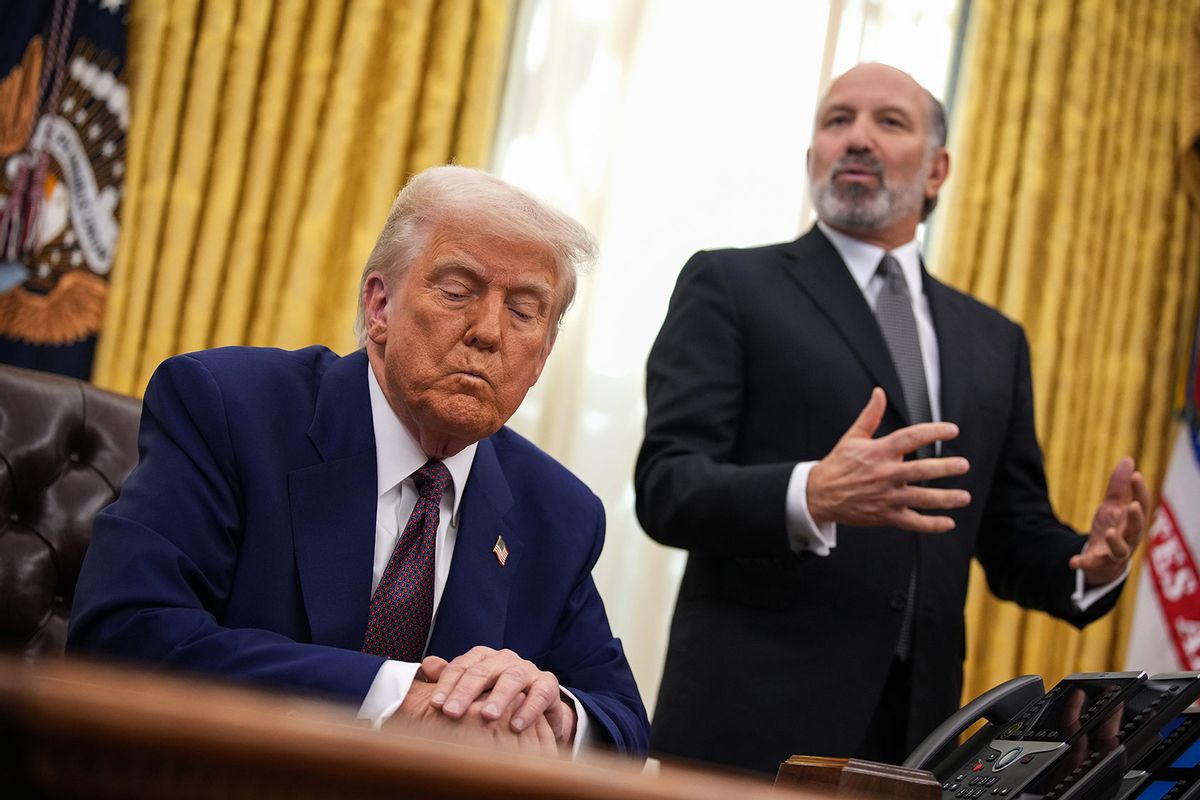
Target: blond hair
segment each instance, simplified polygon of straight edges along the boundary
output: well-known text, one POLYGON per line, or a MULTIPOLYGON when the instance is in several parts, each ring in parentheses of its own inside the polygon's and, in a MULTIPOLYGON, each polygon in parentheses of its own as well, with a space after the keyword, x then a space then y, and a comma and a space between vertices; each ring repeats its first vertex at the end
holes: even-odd
POLYGON ((483 171, 454 165, 446 165, 427 169, 413 176, 395 198, 384 227, 362 271, 354 333, 361 346, 366 340, 363 289, 369 274, 379 272, 391 282, 401 277, 419 256, 433 230, 482 233, 504 239, 542 245, 554 255, 559 278, 557 315, 559 323, 574 299, 578 274, 594 263, 598 252, 595 240, 586 228, 572 218, 549 207, 522 190, 483 171))

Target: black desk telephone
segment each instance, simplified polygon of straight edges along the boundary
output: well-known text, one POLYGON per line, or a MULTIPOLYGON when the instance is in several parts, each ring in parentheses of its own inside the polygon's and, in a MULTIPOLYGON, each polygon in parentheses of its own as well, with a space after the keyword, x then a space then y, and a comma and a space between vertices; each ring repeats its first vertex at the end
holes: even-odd
POLYGON ((943 800, 1191 800, 1200 800, 1200 712, 1185 711, 1200 695, 1200 673, 1167 673, 1148 678, 1144 672, 1072 674, 1046 693, 1039 676, 1022 676, 992 689, 951 716, 917 747, 903 766, 930 770, 942 784, 943 800), (981 719, 987 724, 956 748, 960 735, 981 719))

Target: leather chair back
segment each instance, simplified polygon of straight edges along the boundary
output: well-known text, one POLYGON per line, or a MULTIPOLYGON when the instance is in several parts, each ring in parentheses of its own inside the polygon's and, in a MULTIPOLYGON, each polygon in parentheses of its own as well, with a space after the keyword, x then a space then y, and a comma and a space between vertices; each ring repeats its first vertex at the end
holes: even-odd
POLYGON ((137 433, 141 404, 138 400, 104 391, 80 380, 0 365, 0 649, 33 657, 62 654, 74 591, 96 513, 115 499, 121 485, 137 461, 137 433))

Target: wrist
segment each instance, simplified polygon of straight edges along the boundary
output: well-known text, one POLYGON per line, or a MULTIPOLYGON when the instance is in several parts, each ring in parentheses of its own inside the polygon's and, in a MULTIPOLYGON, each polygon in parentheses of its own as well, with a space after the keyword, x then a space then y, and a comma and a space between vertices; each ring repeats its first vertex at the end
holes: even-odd
POLYGON ((563 706, 561 715, 562 723, 560 730, 556 732, 556 737, 561 743, 569 744, 573 742, 576 734, 577 726, 577 714, 573 700, 569 697, 565 695, 560 695, 560 704, 563 706))
POLYGON ((835 521, 821 500, 819 471, 821 467, 821 462, 817 462, 809 472, 805 492, 805 499, 809 515, 818 527, 835 521))

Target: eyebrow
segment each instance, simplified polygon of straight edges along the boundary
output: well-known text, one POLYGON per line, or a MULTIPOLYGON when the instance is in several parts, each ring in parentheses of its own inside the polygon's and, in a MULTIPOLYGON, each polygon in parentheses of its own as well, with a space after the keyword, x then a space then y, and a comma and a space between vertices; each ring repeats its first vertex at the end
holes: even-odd
POLYGON ((833 112, 841 112, 858 113, 862 112, 874 114, 885 113, 897 113, 909 118, 913 118, 913 112, 901 106, 895 105, 886 105, 878 108, 862 109, 846 103, 836 103, 827 107, 820 112, 820 117, 824 117, 833 112))
MULTIPOLYGON (((459 257, 452 257, 442 264, 434 267, 433 274, 439 278, 455 274, 462 274, 484 283, 489 281, 485 268, 476 265, 473 261, 459 257)), ((555 299, 555 287, 539 277, 531 276, 524 276, 517 279, 506 288, 506 294, 530 294, 551 302, 555 299)))
POLYGON ((507 294, 534 295, 539 299, 551 302, 555 299, 555 288, 548 283, 537 278, 521 279, 508 286, 507 294))

